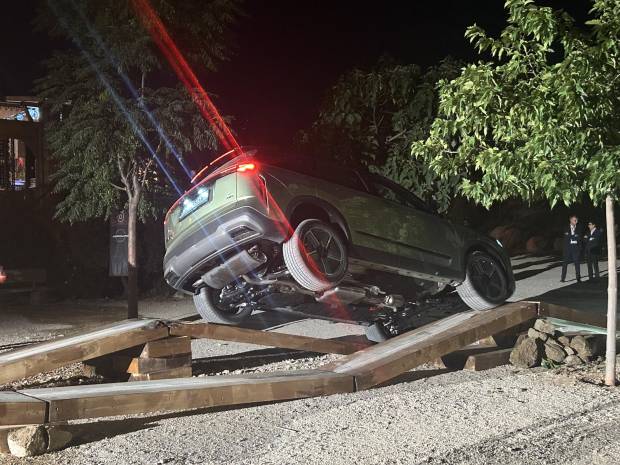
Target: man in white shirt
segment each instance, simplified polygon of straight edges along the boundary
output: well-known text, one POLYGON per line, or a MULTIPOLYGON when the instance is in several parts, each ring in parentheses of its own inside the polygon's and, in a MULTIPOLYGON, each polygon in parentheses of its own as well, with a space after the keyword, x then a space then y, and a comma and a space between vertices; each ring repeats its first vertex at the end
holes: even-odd
POLYGON ((581 248, 582 248, 583 235, 580 227, 578 223, 578 219, 576 215, 571 215, 569 219, 569 224, 564 233, 563 261, 561 278, 561 282, 565 282, 568 263, 574 263, 577 282, 581 282, 580 269, 581 248))

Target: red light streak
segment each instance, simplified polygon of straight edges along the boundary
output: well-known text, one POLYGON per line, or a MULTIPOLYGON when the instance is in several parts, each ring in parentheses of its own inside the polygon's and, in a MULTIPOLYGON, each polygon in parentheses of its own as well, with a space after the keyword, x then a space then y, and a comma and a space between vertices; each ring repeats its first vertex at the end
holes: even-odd
POLYGON ((150 4, 148 0, 132 0, 132 4, 138 16, 169 63, 199 108, 204 118, 208 121, 221 144, 228 150, 241 151, 240 147, 212 101, 198 80, 195 74, 169 35, 161 20, 150 4))
MULTIPOLYGON (((229 151, 242 152, 240 146, 205 90, 201 85, 195 74, 175 44, 161 20, 150 4, 148 0, 132 0, 133 8, 147 30, 199 108, 204 118, 208 121, 221 144, 229 151)), ((272 208, 278 220, 277 225, 284 237, 290 238, 294 231, 285 215, 270 193, 266 190, 268 198, 266 208, 272 208)), ((349 314, 346 308, 335 295, 331 302, 339 314, 349 314)), ((300 245, 308 260, 310 266, 320 277, 321 273, 314 261, 308 255, 300 240, 300 245)), ((252 163, 238 165, 237 171, 241 172, 253 170, 257 167, 252 163)), ((193 183, 209 166, 202 169, 192 180, 193 183)), ((166 216, 166 220, 171 211, 179 204, 180 198, 170 209, 166 216)))

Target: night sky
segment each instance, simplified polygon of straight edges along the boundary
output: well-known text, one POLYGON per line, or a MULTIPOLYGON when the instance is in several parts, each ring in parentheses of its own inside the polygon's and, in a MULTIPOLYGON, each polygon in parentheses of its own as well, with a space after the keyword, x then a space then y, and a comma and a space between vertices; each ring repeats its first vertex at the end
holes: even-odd
MULTIPOLYGON (((475 22, 493 33, 500 32, 505 23, 505 13, 502 0, 452 1, 448 0, 364 2, 357 0, 319 1, 308 2, 284 0, 247 0, 245 9, 247 14, 236 27, 235 52, 230 61, 222 65, 217 73, 201 77, 205 89, 216 96, 215 101, 221 112, 235 118, 232 125, 242 144, 290 144, 300 129, 307 128, 315 118, 322 98, 342 73, 354 68, 369 68, 384 54, 401 63, 416 63, 423 66, 433 65, 447 55, 471 61, 476 59, 476 55, 463 36, 465 28, 475 22)), ((36 6, 36 0, 3 3, 3 26, 0 30, 0 95, 30 95, 33 80, 42 73, 41 62, 54 46, 45 34, 33 33, 30 25, 36 6)), ((545 2, 566 7, 581 20, 591 5, 585 0, 545 2)))

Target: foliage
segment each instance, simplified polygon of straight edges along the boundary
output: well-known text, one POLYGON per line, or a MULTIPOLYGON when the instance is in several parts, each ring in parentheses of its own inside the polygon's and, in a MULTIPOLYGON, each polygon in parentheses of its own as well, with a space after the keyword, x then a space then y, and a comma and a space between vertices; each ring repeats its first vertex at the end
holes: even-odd
MULTIPOLYGON (((131 1, 121 0, 76 1, 70 0, 50 0, 41 9, 36 20, 38 27, 49 31, 52 36, 67 40, 73 45, 57 52, 46 62, 47 74, 37 82, 37 93, 44 99, 49 116, 46 132, 51 153, 55 160, 55 189, 66 194, 56 210, 60 219, 73 222, 95 217, 107 218, 114 209, 133 199, 143 220, 154 207, 149 200, 166 188, 166 176, 150 152, 155 152, 174 180, 182 185, 188 179, 175 158, 195 149, 215 148, 216 143, 213 135, 186 91, 180 87, 170 86, 172 72, 140 21, 131 1), (157 130, 154 120, 163 130, 157 130)), ((201 2, 155 0, 151 3, 187 57, 204 69, 213 70, 217 62, 226 58, 226 42, 229 29, 239 14, 239 0, 216 0, 201 2)))
POLYGON ((439 112, 426 140, 413 139, 412 152, 416 160, 426 164, 442 179, 458 179, 455 186, 459 192, 489 208, 493 202, 513 198, 527 200, 548 199, 552 206, 561 201, 568 206, 586 194, 596 203, 616 192, 620 183, 619 129, 620 63, 620 0, 596 0, 591 13, 594 18, 585 25, 577 25, 567 13, 536 5, 533 0, 507 0, 508 24, 498 38, 493 38, 476 25, 468 28, 465 35, 489 61, 468 65, 456 79, 441 84, 439 112))
POLYGON ((383 62, 371 71, 354 70, 342 76, 330 92, 323 106, 318 119, 307 136, 307 142, 313 152, 348 163, 363 164, 393 179, 413 191, 419 196, 428 200, 432 197, 440 199, 451 194, 446 188, 449 183, 439 180, 424 164, 410 157, 410 140, 425 137, 436 114, 437 102, 436 84, 441 79, 448 79, 457 76, 460 64, 453 59, 445 59, 437 66, 424 70, 416 65, 399 65, 383 62))

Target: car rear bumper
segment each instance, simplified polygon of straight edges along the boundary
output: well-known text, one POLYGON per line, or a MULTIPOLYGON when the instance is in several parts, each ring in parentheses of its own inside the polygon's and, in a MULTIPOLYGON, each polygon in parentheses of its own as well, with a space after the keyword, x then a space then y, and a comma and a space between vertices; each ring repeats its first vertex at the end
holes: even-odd
POLYGON ((197 277, 209 269, 222 263, 230 254, 243 249, 261 239, 279 243, 285 241, 287 234, 287 227, 249 206, 242 206, 233 209, 204 224, 195 232, 177 241, 173 241, 166 252, 164 259, 164 277, 168 284, 177 290, 190 292, 192 284, 197 277))

